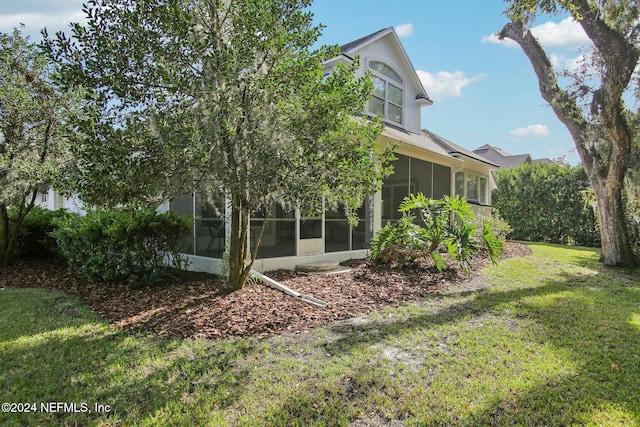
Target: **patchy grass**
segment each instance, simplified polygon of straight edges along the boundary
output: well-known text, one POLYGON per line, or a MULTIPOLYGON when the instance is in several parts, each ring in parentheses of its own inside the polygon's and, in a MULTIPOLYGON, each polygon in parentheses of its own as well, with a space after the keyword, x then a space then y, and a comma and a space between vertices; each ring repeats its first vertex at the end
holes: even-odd
POLYGON ((126 332, 108 325, 72 297, 56 292, 32 289, 0 290, 0 402, 36 403, 38 413, 0 413, 0 425, 319 425, 600 425, 640 426, 640 273, 602 268, 595 250, 546 245, 531 245, 534 254, 489 267, 477 279, 480 290, 442 293, 415 304, 380 311, 366 317, 351 319, 306 333, 285 335, 265 340, 192 340, 160 339, 150 334, 126 332), (40 404, 50 402, 76 403, 57 412, 42 412, 40 404))

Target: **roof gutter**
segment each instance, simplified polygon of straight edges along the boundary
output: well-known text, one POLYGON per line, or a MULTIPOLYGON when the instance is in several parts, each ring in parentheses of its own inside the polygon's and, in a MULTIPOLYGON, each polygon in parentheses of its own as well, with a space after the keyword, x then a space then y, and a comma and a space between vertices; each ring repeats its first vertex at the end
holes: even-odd
POLYGON ((475 157, 472 157, 464 153, 462 153, 458 151, 452 151, 448 153, 453 157, 457 158, 461 156, 469 159, 483 163, 496 168, 499 168, 499 165, 493 163, 487 160, 480 159, 475 157))

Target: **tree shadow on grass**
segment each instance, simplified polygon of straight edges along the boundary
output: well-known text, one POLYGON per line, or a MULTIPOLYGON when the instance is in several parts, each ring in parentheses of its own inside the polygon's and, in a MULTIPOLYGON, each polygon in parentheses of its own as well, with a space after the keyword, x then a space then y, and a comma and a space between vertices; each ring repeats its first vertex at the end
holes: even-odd
POLYGON ((243 361, 255 348, 250 341, 221 342, 217 343, 192 340, 163 340, 151 335, 137 334, 110 327, 100 321, 72 328, 63 328, 32 336, 27 340, 0 347, 0 365, 3 369, 0 375, 0 402, 36 402, 38 413, 0 413, 0 425, 87 425, 105 423, 109 425, 133 425, 141 423, 183 425, 207 425, 215 418, 215 414, 234 404, 241 396, 249 377, 249 371, 243 361), (41 412, 40 403, 48 402, 77 403, 73 410, 68 408, 56 413, 41 412), (94 411, 95 404, 108 405, 109 410, 101 413, 94 411), (83 409, 82 402, 87 404, 87 413, 83 409))
MULTIPOLYGON (((586 278, 581 274, 561 273, 556 279, 544 281, 538 286, 501 292, 487 290, 459 295, 454 302, 427 313, 396 321, 378 321, 362 323, 341 323, 330 330, 339 337, 324 344, 326 351, 335 354, 347 354, 359 346, 371 346, 410 331, 427 330, 488 314, 499 316, 507 309, 518 317, 534 323, 541 330, 540 343, 570 355, 577 367, 569 374, 559 372, 554 378, 541 379, 535 386, 525 389, 495 392, 495 398, 472 411, 450 415, 463 425, 569 425, 586 423, 624 425, 640 424, 640 299, 640 284, 635 280, 610 283, 597 276, 586 278)), ((622 272, 624 277, 637 278, 636 272, 622 272)), ((593 266, 592 260, 587 257, 582 262, 593 266)), ((521 371, 513 375, 527 375, 521 371)), ((419 416, 414 421, 421 422, 419 416)))
MULTIPOLYGON (((528 390, 519 391, 511 397, 510 401, 496 400, 484 410, 474 414, 473 422, 504 425, 523 424, 545 425, 551 423, 558 425, 592 424, 599 425, 633 425, 640 423, 640 322, 633 323, 633 319, 640 315, 640 287, 614 284, 599 286, 594 282, 587 282, 583 292, 560 295, 551 303, 539 304, 528 302, 520 304, 521 312, 542 326, 548 343, 571 354, 578 369, 571 373, 559 375, 528 390), (551 408, 563 408, 560 413, 551 408)), ((576 290, 575 278, 567 274, 564 280, 555 283, 567 289, 576 290)))

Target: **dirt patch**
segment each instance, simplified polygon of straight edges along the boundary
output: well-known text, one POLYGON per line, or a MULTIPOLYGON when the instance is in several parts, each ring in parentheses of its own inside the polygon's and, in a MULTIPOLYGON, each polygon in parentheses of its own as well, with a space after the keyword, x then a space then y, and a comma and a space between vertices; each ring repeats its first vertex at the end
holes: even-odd
MULTIPOLYGON (((473 263, 474 267, 470 274, 451 269, 439 273, 427 264, 406 270, 396 270, 376 267, 363 260, 352 260, 346 263, 352 268, 349 272, 326 275, 313 275, 283 270, 268 272, 267 275, 300 292, 328 302, 326 307, 320 308, 306 304, 259 283, 250 283, 240 290, 232 292, 218 277, 200 273, 189 273, 176 280, 140 289, 130 289, 123 283, 92 283, 68 270, 61 261, 25 261, 0 269, 0 287, 32 287, 62 290, 75 295, 112 324, 126 328, 145 328, 163 336, 199 337, 208 338, 257 336, 264 337, 288 331, 299 332, 388 306, 395 306, 417 300, 431 293, 445 291, 462 285, 467 291, 477 271, 489 262, 486 256, 478 256, 473 263)), ((530 253, 529 247, 516 243, 507 243, 504 257, 522 256, 530 253)), ((480 287, 488 284, 477 282, 480 287)))

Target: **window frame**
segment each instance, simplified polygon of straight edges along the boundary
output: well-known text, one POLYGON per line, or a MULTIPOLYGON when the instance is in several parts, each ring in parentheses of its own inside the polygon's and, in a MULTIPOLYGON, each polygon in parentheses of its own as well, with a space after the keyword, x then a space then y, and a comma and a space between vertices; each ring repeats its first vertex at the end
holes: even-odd
POLYGON ((465 185, 466 189, 465 193, 467 201, 479 203, 479 176, 474 174, 468 173, 470 174, 466 174, 465 185), (475 195, 471 195, 471 190, 475 190, 475 195))
POLYGON ((367 105, 367 109, 370 114, 378 115, 380 113, 375 113, 371 107, 371 102, 375 99, 378 103, 382 100, 382 112, 381 117, 386 121, 398 125, 404 125, 404 95, 405 93, 403 80, 395 70, 384 62, 373 60, 368 63, 368 69, 373 77, 383 82, 384 94, 384 98, 374 92, 367 105), (391 88, 398 90, 400 94, 400 104, 391 100, 391 88), (395 121, 389 111, 393 108, 399 110, 400 121, 395 121), (374 68, 378 63, 383 70, 387 69, 388 73, 374 68))
POLYGON ((459 171, 454 174, 454 195, 460 195, 465 198, 468 202, 484 206, 489 206, 488 202, 489 184, 488 186, 489 181, 487 176, 480 175, 476 173, 461 171, 459 171), (475 177, 475 187, 476 197, 469 197, 469 181, 474 179, 475 177), (463 177, 462 182, 462 188, 459 188, 459 182, 457 177, 461 175, 463 177))

